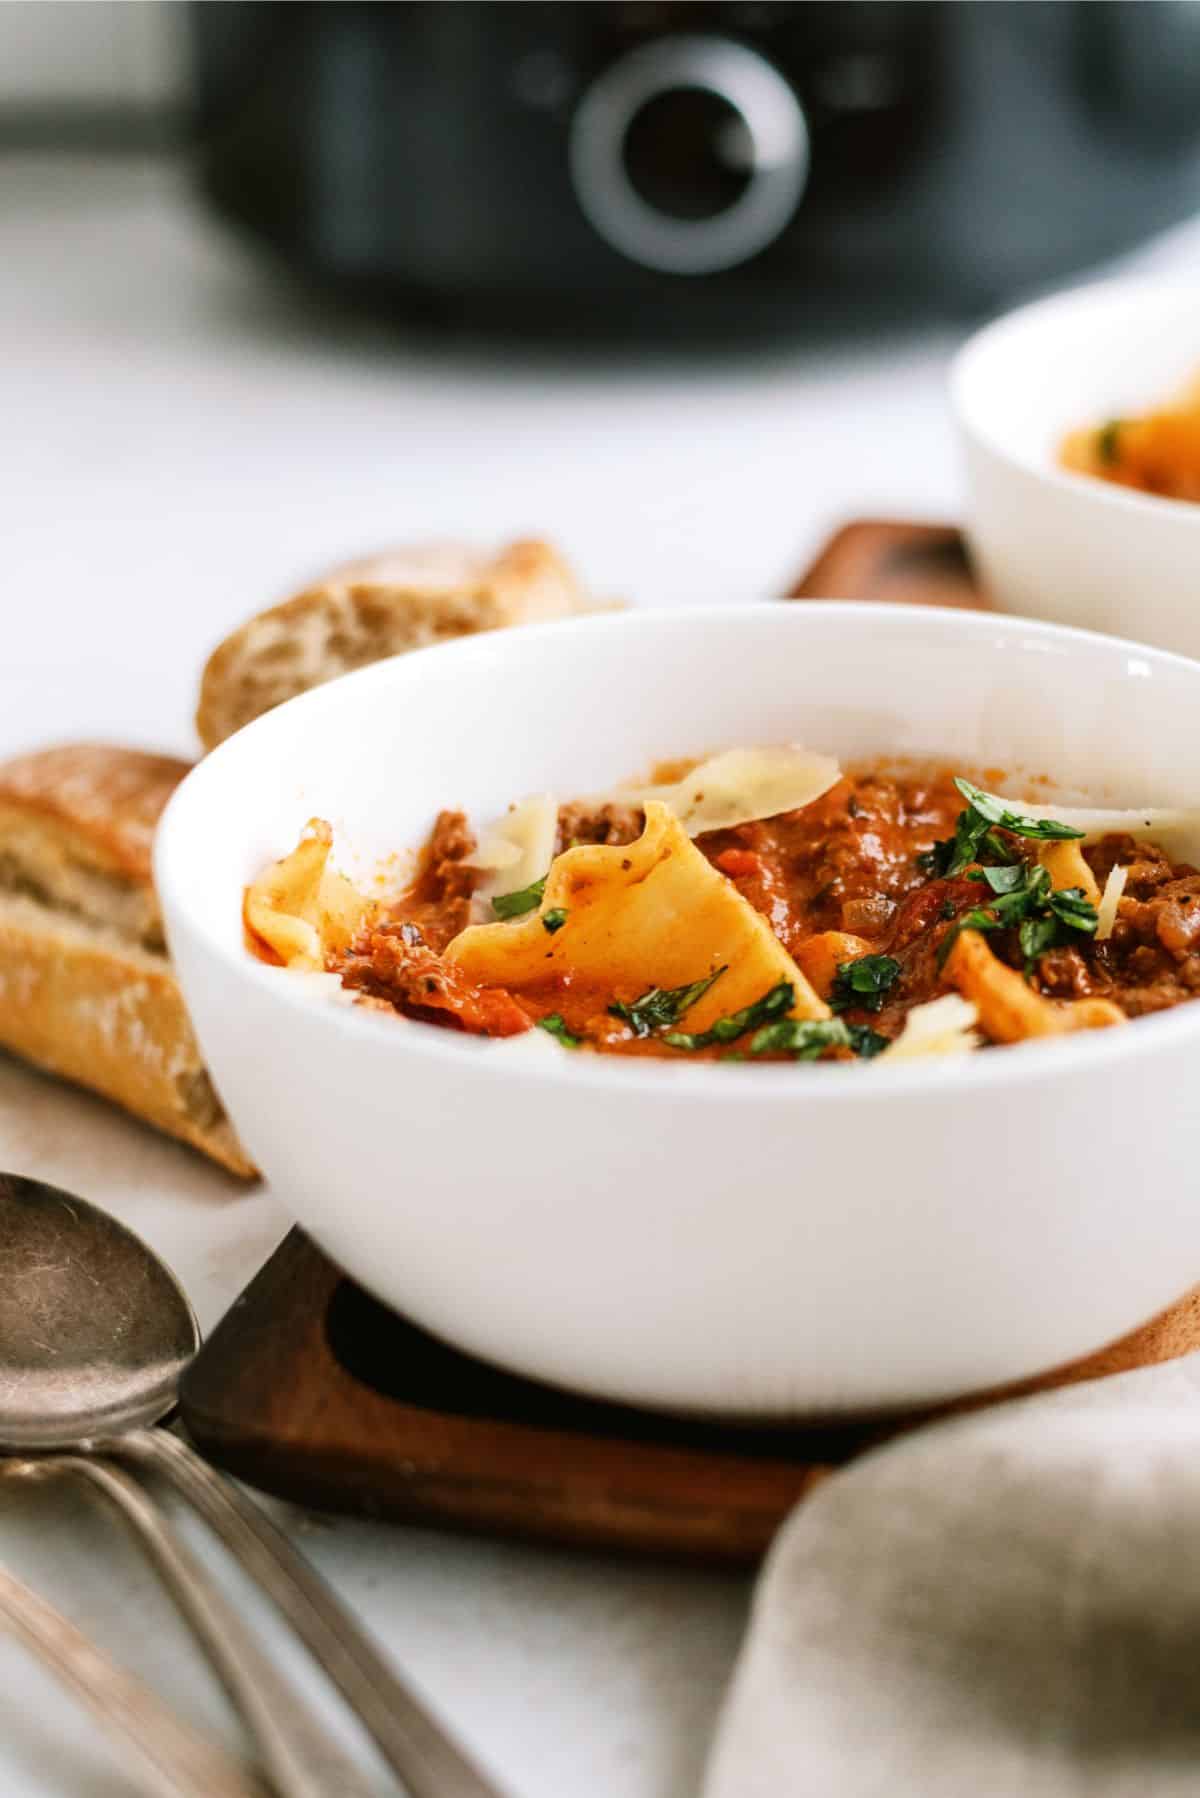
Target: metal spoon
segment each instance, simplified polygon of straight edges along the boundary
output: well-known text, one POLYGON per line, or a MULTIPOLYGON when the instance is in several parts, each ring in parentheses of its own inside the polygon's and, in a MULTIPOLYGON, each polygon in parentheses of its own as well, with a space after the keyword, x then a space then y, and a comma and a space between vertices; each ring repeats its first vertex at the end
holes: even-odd
POLYGON ((164 1267, 145 1261, 139 1242, 118 1226, 101 1232, 98 1250, 91 1245, 91 1221, 112 1222, 64 1194, 34 1182, 0 1179, 0 1260, 5 1278, 0 1291, 0 1446, 18 1450, 75 1448, 83 1452, 23 1455, 0 1462, 4 1477, 36 1481, 62 1474, 73 1476, 119 1514, 154 1564, 251 1731, 276 1798, 326 1798, 330 1792, 368 1798, 359 1770, 332 1742, 150 1498, 130 1475, 101 1457, 90 1419, 107 1429, 136 1424, 141 1416, 138 1369, 144 1369, 145 1412, 158 1417, 170 1404, 172 1371, 198 1341, 197 1327, 184 1297, 164 1267), (155 1340, 154 1316, 164 1319, 155 1340))
MULTIPOLYGON (((271 1597, 372 1735, 413 1798, 501 1798, 500 1791, 477 1770, 392 1670, 356 1621, 258 1506, 210 1468, 179 1438, 151 1427, 172 1408, 181 1375, 200 1344, 198 1330, 186 1298, 166 1267, 141 1240, 105 1212, 65 1191, 32 1179, 0 1175, 0 1451, 73 1450, 70 1470, 86 1475, 87 1455, 119 1457, 158 1471, 189 1499, 243 1567, 271 1597)), ((352 1785, 326 1784, 322 1790, 351 1793, 352 1785)), ((103 1482, 108 1498, 122 1502, 111 1481, 103 1482)))

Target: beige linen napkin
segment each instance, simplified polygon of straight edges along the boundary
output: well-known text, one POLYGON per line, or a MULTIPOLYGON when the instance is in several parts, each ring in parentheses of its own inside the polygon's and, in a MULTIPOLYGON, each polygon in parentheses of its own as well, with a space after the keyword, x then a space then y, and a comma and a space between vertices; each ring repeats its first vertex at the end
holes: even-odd
POLYGON ((829 1479, 793 1514, 776 1541, 759 1586, 750 1629, 710 1762, 704 1798, 1127 1798, 1194 1798, 1200 1790, 1200 1353, 1183 1360, 1007 1404, 904 1436, 829 1479))

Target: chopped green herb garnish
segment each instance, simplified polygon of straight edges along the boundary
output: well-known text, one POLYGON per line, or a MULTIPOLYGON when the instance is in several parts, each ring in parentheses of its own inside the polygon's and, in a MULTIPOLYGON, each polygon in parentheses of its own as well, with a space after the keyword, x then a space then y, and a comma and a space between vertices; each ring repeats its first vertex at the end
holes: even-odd
POLYGON ((955 901, 948 896, 942 903, 938 914, 944 919, 953 919, 956 911, 955 901))
POLYGON ((526 888, 511 893, 494 896, 491 907, 498 918, 507 919, 523 915, 537 908, 543 896, 547 878, 544 876, 526 888))
POLYGON ((553 934, 560 930, 566 922, 568 914, 565 908, 557 907, 548 910, 543 914, 541 920, 543 928, 548 934, 553 934))
POLYGON ((784 1018, 759 1028, 749 1041, 749 1054, 757 1056, 769 1053, 791 1053, 798 1059, 815 1059, 829 1046, 835 1043, 847 1047, 850 1039, 846 1027, 840 1019, 823 1020, 784 1018))
POLYGON ((998 863, 1007 864, 1017 862, 1020 858, 1003 842, 994 829, 987 832, 982 841, 982 848, 990 854, 998 863))
POLYGON ((615 1002, 608 1007, 609 1013, 628 1023, 638 1037, 647 1037, 655 1030, 677 1023, 692 1006, 703 996, 727 969, 723 966, 704 978, 688 985, 673 989, 652 988, 632 1003, 615 1002))
POLYGON ((839 1017, 827 1020, 780 1019, 759 1029, 750 1040, 749 1053, 755 1056, 771 1053, 788 1053, 801 1062, 816 1060, 831 1047, 849 1048, 857 1057, 870 1058, 887 1046, 888 1038, 866 1026, 849 1024, 839 1017))
POLYGON ((1030 817, 1011 811, 1002 800, 984 792, 962 777, 957 777, 954 784, 976 814, 992 825, 996 825, 1021 837, 1038 840, 1064 840, 1081 838, 1086 834, 1083 830, 1052 819, 1030 817))
POLYGON ((957 936, 965 929, 990 930, 1016 927, 1027 970, 1048 949, 1069 940, 1070 931, 1093 935, 1098 925, 1098 913, 1081 888, 1054 890, 1048 870, 1039 864, 1023 863, 1001 868, 982 868, 969 877, 989 886, 995 898, 985 907, 968 910, 944 937, 938 951, 938 966, 943 965, 957 936))
POLYGON ((996 834, 996 826, 1018 836, 1038 840, 1061 840, 1083 837, 1083 831, 1051 819, 1036 819, 1014 812, 1000 799, 986 793, 960 776, 954 781, 958 790, 968 803, 968 809, 958 815, 953 838, 940 840, 916 858, 919 868, 930 875, 954 878, 979 859, 981 851, 986 851, 1001 863, 1012 864, 1014 855, 996 834))
POLYGON ((547 1015, 538 1020, 538 1026, 557 1039, 564 1047, 573 1049, 580 1047, 583 1039, 568 1030, 560 1013, 554 1012, 547 1015))
POLYGON ((1058 920, 1052 916, 1030 916, 1021 921, 1018 932, 1019 943, 1027 971, 1037 959, 1057 941, 1059 933, 1058 920))
POLYGON ((1020 888, 1027 881, 1028 871, 1022 863, 1012 863, 999 867, 983 867, 972 872, 968 878, 981 883, 986 883, 996 895, 1008 894, 1020 888))
POLYGON ((691 1051, 705 1048, 717 1043, 730 1043, 748 1032, 771 1022, 787 1013, 794 1002, 795 995, 792 983, 784 980, 772 988, 761 998, 750 1005, 715 1021, 706 1031, 695 1034, 671 1032, 662 1039, 672 1047, 691 1051))
POLYGON ((830 1047, 851 1047, 850 1030, 841 1018, 799 1020, 786 1017, 760 1028, 750 1040, 749 1050, 752 1055, 786 1052, 803 1061, 815 1060, 830 1047))
POLYGON ((1050 909, 1059 920, 1070 928, 1093 935, 1098 925, 1098 911, 1080 887, 1064 889, 1052 890, 1046 899, 1050 909))
POLYGON ((872 954, 838 965, 830 997, 831 1008, 836 1012, 852 1007, 878 1012, 882 1007, 884 996, 899 976, 901 969, 899 961, 890 956, 872 954))
POLYGON ((1107 421, 1096 434, 1096 450, 1099 461, 1105 465, 1112 465, 1117 459, 1119 434, 1124 421, 1119 418, 1114 418, 1107 421))
POLYGON ((953 839, 937 842, 931 854, 935 858, 935 872, 949 878, 956 876, 977 859, 980 847, 990 828, 989 822, 977 814, 971 808, 959 814, 953 839))

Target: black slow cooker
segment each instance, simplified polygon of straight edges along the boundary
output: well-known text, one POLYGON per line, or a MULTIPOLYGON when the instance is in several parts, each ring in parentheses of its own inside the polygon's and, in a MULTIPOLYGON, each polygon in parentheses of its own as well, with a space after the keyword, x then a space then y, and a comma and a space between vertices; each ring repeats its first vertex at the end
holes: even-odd
POLYGON ((632 331, 676 335, 698 322, 734 337, 872 305, 891 312, 980 306, 1105 256, 1200 207, 1200 7, 1161 0, 764 4, 290 4, 205 0, 190 10, 202 186, 221 212, 307 270, 380 296, 387 305, 533 325, 603 319, 632 331))

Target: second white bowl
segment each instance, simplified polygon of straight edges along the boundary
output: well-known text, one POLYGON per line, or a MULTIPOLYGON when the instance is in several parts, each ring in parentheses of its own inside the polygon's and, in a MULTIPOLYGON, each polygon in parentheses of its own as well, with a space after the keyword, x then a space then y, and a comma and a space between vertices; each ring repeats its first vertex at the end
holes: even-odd
POLYGON ((1200 655, 1200 505, 1147 495, 1058 467, 1061 438, 1070 430, 1154 409, 1200 372, 1200 291, 1157 282, 1119 281, 1078 289, 1016 311, 975 335, 960 352, 952 371, 951 395, 965 450, 968 481, 967 532, 972 553, 993 598, 1005 610, 1133 637, 1190 655, 1200 655))

